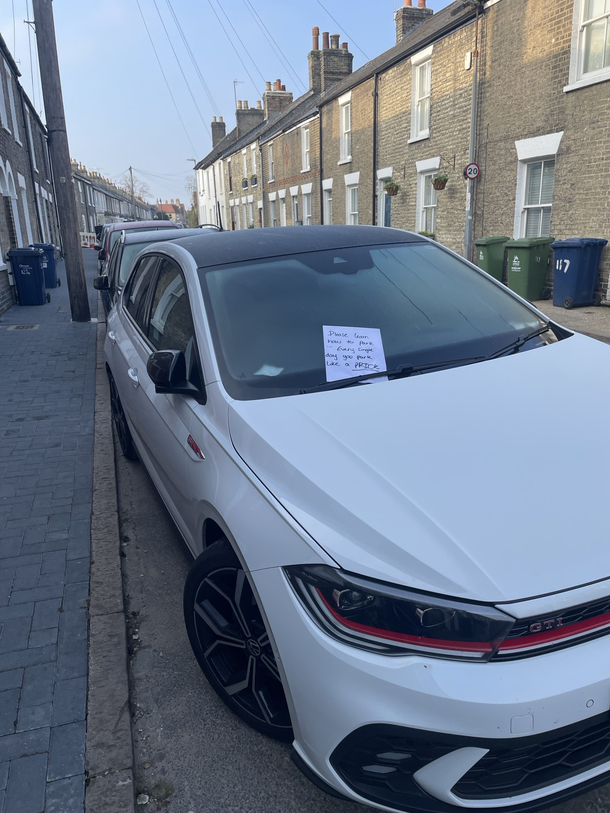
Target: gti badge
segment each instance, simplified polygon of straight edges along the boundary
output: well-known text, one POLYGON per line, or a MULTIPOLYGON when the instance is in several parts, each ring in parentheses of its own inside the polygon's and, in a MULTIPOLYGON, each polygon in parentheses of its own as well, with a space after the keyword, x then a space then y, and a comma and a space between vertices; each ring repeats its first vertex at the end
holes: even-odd
POLYGON ((558 628, 563 626, 563 620, 560 616, 560 618, 549 619, 531 624, 527 630, 531 633, 538 633, 549 630, 558 628))

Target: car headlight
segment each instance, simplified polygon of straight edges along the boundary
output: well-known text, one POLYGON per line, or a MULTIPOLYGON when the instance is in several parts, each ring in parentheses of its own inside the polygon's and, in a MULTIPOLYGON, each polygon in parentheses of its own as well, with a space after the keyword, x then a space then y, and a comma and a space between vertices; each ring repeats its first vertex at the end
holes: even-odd
POLYGON ((435 657, 485 661, 492 657, 508 634, 515 620, 494 607, 458 601, 412 591, 345 572, 323 565, 288 566, 284 570, 290 583, 311 616, 328 634, 344 643, 379 654, 394 655, 417 653, 435 657))

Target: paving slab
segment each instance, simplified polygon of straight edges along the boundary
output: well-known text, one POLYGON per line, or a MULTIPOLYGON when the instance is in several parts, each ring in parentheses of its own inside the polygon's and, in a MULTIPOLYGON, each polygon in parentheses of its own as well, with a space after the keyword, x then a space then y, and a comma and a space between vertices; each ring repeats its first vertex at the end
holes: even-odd
MULTIPOLYGON (((87 600, 89 596, 90 519, 92 500, 93 437, 97 323, 71 323, 65 264, 60 260, 58 269, 63 285, 50 291, 51 303, 34 307, 13 307, 0 316, 0 480, 0 775, 1 813, 82 812, 84 808, 85 703, 87 678, 87 600)), ((96 272, 96 252, 84 250, 85 269, 93 314, 97 317, 97 293, 90 283, 96 272)))

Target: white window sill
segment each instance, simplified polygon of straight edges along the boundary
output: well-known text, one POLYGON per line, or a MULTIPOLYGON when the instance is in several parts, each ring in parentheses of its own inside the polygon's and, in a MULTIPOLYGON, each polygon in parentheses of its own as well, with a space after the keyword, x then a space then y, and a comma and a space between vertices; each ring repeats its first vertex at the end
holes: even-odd
POLYGON ((342 159, 338 161, 338 165, 342 165, 347 164, 352 162, 352 156, 349 156, 349 157, 342 159))
POLYGON ((427 131, 417 136, 415 136, 409 139, 407 143, 410 144, 425 140, 430 138, 430 134, 429 131, 427 131))
POLYGON ((563 92, 569 92, 610 80, 610 69, 602 73, 592 74, 588 76, 587 75, 574 83, 563 87, 563 92))
POLYGON ((301 170, 301 173, 305 173, 311 171, 311 169, 310 167, 306 167, 301 170))

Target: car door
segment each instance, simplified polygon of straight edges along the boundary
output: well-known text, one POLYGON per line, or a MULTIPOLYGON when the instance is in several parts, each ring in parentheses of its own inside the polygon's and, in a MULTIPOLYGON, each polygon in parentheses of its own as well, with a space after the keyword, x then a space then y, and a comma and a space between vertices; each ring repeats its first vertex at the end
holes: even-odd
POLYGON ((187 538, 191 536, 186 517, 193 503, 192 479, 199 477, 199 467, 203 459, 189 443, 193 409, 198 404, 194 398, 180 394, 157 393, 146 371, 146 363, 151 352, 163 350, 178 350, 185 355, 187 375, 200 390, 203 399, 200 368, 190 304, 183 274, 178 264, 169 258, 163 258, 155 274, 144 321, 142 341, 137 344, 138 383, 132 395, 132 408, 137 412, 138 432, 152 469, 150 473, 167 502, 177 523, 187 538))

